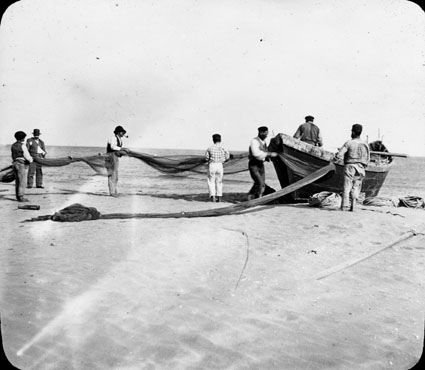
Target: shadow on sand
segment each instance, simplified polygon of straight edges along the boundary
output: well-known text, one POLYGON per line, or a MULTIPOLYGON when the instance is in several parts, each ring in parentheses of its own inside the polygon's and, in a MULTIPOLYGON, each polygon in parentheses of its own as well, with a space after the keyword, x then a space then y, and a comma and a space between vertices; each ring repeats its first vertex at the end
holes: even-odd
MULTIPOLYGON (((137 195, 149 196, 159 198, 174 199, 190 201, 207 202, 211 202, 209 195, 206 193, 187 194, 169 193, 161 193, 153 194, 155 193, 138 192, 137 195)), ((235 193, 226 193, 222 195, 221 201, 231 203, 238 203, 243 202, 247 200, 247 193, 233 192, 235 193)))

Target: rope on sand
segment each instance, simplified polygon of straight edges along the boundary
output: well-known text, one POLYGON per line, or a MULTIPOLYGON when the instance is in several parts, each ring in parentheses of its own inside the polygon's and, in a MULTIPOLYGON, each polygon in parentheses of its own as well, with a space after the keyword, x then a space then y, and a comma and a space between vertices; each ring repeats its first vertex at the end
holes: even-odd
POLYGON ((234 289, 236 291, 241 280, 246 267, 248 262, 249 256, 249 240, 248 235, 246 232, 242 231, 242 234, 245 236, 247 245, 246 256, 244 264, 242 268, 241 272, 234 289))
POLYGON ((376 212, 385 214, 389 214, 394 216, 398 216, 404 218, 405 218, 405 216, 398 213, 394 213, 390 211, 382 211, 374 209, 370 209, 362 207, 361 209, 364 210, 372 212, 376 212))
POLYGON ((314 280, 320 280, 329 276, 335 273, 348 268, 366 260, 376 255, 381 252, 394 246, 414 236, 421 235, 425 235, 425 232, 417 232, 414 230, 410 230, 402 235, 400 238, 390 244, 379 249, 362 257, 353 259, 330 268, 314 276, 314 280))

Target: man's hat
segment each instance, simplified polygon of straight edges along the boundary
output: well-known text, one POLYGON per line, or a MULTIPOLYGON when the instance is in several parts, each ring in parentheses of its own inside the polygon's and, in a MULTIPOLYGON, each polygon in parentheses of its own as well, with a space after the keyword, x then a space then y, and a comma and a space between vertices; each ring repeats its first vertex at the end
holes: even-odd
POLYGON ((16 132, 15 132, 14 136, 17 141, 19 141, 25 139, 26 135, 26 133, 22 131, 18 131, 16 132))
POLYGON ((126 132, 126 130, 121 126, 116 126, 114 132, 114 134, 120 133, 121 132, 125 134, 126 132))
POLYGON ((362 125, 358 124, 353 124, 352 127, 352 132, 353 132, 358 135, 360 135, 362 133, 362 129, 363 129, 362 125))
POLYGON ((35 136, 39 136, 41 134, 39 128, 38 130, 37 128, 33 130, 33 135, 35 136))
POLYGON ((305 119, 307 122, 315 120, 314 119, 314 117, 310 115, 309 115, 305 117, 305 119))
POLYGON ((268 127, 266 126, 261 126, 259 127, 258 128, 258 132, 263 132, 268 131, 268 127))

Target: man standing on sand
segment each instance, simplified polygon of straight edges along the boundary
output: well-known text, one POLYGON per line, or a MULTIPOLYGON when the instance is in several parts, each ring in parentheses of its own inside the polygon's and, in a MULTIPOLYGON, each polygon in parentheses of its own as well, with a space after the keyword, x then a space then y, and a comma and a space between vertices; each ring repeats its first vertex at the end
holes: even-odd
MULTIPOLYGON (((33 129, 33 137, 28 139, 26 145, 30 154, 34 158, 44 158, 46 154, 44 142, 39 138, 40 134, 41 134, 39 129, 33 129)), ((36 188, 44 188, 43 184, 43 180, 42 165, 34 160, 29 166, 27 181, 27 188, 32 188, 34 181, 34 174, 36 178, 36 188)))
POLYGON ((358 124, 354 124, 352 127, 351 136, 352 140, 347 141, 338 152, 335 157, 336 160, 344 160, 344 176, 343 193, 341 206, 341 210, 345 211, 346 210, 354 211, 356 201, 360 193, 363 179, 365 176, 365 171, 370 159, 369 145, 361 139, 360 136, 362 132, 362 125, 358 124))
POLYGON ((122 137, 126 134, 126 130, 121 126, 116 126, 114 132, 114 136, 108 140, 106 148, 107 156, 105 160, 105 166, 107 170, 108 178, 108 186, 110 195, 117 198, 118 194, 117 189, 118 177, 119 157, 127 153, 127 149, 123 148, 123 144, 122 137))
POLYGON ((268 135, 268 129, 265 125, 258 128, 258 136, 252 139, 250 143, 249 150, 249 164, 248 164, 250 175, 254 182, 253 186, 249 192, 248 196, 248 200, 261 197, 263 194, 266 187, 265 180, 265 174, 264 161, 269 161, 271 157, 276 157, 278 153, 272 152, 268 152, 267 147, 265 140, 268 135))
POLYGON ((221 135, 219 134, 212 135, 213 143, 206 151, 205 156, 206 160, 209 165, 208 170, 208 176, 207 180, 209 191, 210 198, 212 202, 221 202, 223 184, 222 183, 224 171, 223 167, 223 163, 227 161, 230 157, 229 152, 221 144, 221 135))
POLYGON ((322 138, 320 133, 320 129, 313 123, 314 117, 309 115, 304 118, 306 122, 300 125, 294 135, 294 138, 299 139, 304 142, 306 142, 312 145, 321 147, 323 144, 322 138))
POLYGON ((33 159, 28 151, 24 141, 26 136, 25 132, 21 131, 17 131, 14 135, 16 141, 11 147, 11 152, 13 169, 15 177, 15 190, 16 198, 18 202, 26 202, 29 200, 24 197, 25 192, 26 172, 29 164, 33 162, 33 159))

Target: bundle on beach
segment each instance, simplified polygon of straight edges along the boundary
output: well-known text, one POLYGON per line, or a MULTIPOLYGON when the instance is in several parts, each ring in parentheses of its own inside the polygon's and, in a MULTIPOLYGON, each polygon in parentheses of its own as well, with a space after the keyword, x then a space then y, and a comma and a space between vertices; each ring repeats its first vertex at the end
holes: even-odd
POLYGON ((318 193, 314 194, 309 198, 308 202, 310 206, 315 207, 322 207, 337 208, 341 206, 341 197, 339 194, 332 192, 325 191, 318 193))
POLYGON ((92 207, 87 207, 82 205, 78 203, 75 203, 55 213, 51 216, 51 220, 61 222, 77 222, 87 220, 95 220, 100 218, 101 214, 96 208, 92 207))
POLYGON ((399 206, 401 206, 411 208, 425 208, 425 204, 424 199, 418 196, 405 196, 407 197, 400 198, 399 201, 399 206))
POLYGON ((384 206, 397 207, 399 203, 399 201, 396 197, 396 199, 387 197, 366 197, 363 202, 363 205, 370 206, 384 206))
POLYGON ((368 197, 363 200, 363 205, 370 206, 380 206, 399 207, 403 207, 419 209, 420 208, 425 208, 425 203, 424 199, 418 196, 407 196, 400 198, 378 197, 368 197))

